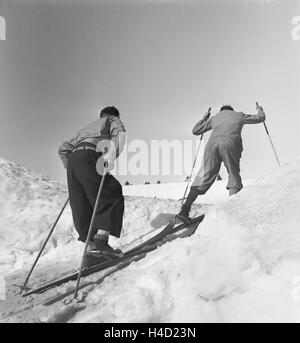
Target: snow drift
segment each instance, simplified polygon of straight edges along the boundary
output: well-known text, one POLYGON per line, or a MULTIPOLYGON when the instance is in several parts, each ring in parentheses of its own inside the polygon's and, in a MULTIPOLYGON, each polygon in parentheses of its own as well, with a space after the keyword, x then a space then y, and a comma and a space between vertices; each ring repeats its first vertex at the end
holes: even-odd
MULTIPOLYGON (((238 194, 211 207, 203 221, 194 235, 167 243, 149 254, 143 259, 105 278, 102 282, 84 290, 84 301, 79 304, 58 302, 48 307, 38 306, 37 302, 66 289, 67 285, 41 295, 27 299, 26 306, 18 299, 18 307, 14 306, 16 300, 8 299, 1 313, 11 313, 4 321, 133 322, 300 322, 300 233, 299 229, 300 217, 300 158, 246 187, 238 194)), ((126 208, 124 234, 120 240, 112 243, 126 246, 136 237, 140 238, 159 227, 170 213, 177 213, 178 201, 151 199, 128 197, 126 201, 126 208)), ((55 266, 56 261, 63 256, 70 266, 74 255, 74 246, 78 246, 69 217, 66 213, 66 225, 60 226, 61 234, 46 256, 38 272, 42 277, 49 276, 49 265, 55 266), (60 247, 63 247, 64 255, 60 255, 60 247)), ((5 250, 16 249, 17 241, 6 240, 5 250)), ((11 201, 4 216, 11 215, 16 211, 11 201)), ((11 232, 22 232, 22 226, 14 225, 11 232)), ((21 277, 16 273, 11 276, 11 283, 21 277)), ((101 274, 93 276, 94 280, 101 279, 101 274)), ((1 223, 1 235, 6 232, 1 223)), ((53 274, 58 269, 52 267, 53 274)), ((174 194, 174 185, 170 192, 174 194)), ((195 211, 200 212, 196 204, 195 211)), ((135 188, 131 188, 132 195, 135 188)), ((19 233, 17 237, 24 237, 19 233)))
MULTIPOLYGON (((15 265, 16 267, 34 252, 39 249, 46 234, 48 228, 53 220, 53 215, 48 215, 59 212, 59 207, 67 196, 66 189, 60 184, 45 177, 6 160, 0 158, 0 265, 0 270, 10 268, 15 265)), ((71 233, 71 222, 64 217, 46 250, 51 249, 56 243, 56 239, 58 235, 63 236, 67 242, 71 233)))
MULTIPOLYGON (((36 254, 40 250, 49 230, 68 196, 67 190, 64 185, 14 163, 0 158, 0 271, 7 273, 12 270, 28 267, 36 254)), ((112 238, 112 245, 120 245, 128 248, 129 243, 136 238, 143 239, 143 235, 152 234, 166 224, 171 215, 177 213, 180 203, 176 201, 136 197, 126 197, 126 206, 121 240, 112 238)), ((66 260, 80 259, 83 245, 76 240, 78 236, 73 225, 70 207, 67 206, 57 225, 45 250, 45 255, 40 261, 60 260, 62 258, 66 260)))
POLYGON ((273 322, 296 322, 300 320, 299 282, 300 268, 300 233, 299 229, 300 217, 300 159, 284 166, 271 175, 262 178, 227 201, 212 208, 198 230, 192 237, 172 242, 151 253, 145 260, 140 261, 121 272, 112 279, 108 279, 98 288, 89 294, 86 300, 87 308, 76 315, 72 321, 94 321, 183 322, 252 322, 256 321, 273 322))

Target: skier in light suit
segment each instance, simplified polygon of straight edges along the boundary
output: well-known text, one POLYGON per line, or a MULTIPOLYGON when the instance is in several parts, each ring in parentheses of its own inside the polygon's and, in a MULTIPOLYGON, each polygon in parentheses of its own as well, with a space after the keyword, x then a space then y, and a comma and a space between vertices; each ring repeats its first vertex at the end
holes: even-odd
POLYGON ((206 145, 204 152, 204 156, 201 167, 195 178, 185 202, 182 207, 178 217, 184 220, 188 218, 191 207, 193 203, 199 195, 205 194, 217 178, 222 162, 224 163, 228 173, 228 182, 226 187, 229 191, 229 196, 235 194, 241 190, 243 186, 240 174, 240 161, 243 148, 241 134, 242 129, 245 124, 257 124, 265 121, 265 114, 261 106, 257 106, 257 115, 252 115, 234 111, 233 107, 229 105, 224 105, 217 114, 209 118, 210 113, 206 113, 200 121, 196 123, 192 131, 194 135, 200 135, 212 129, 212 133, 206 145))

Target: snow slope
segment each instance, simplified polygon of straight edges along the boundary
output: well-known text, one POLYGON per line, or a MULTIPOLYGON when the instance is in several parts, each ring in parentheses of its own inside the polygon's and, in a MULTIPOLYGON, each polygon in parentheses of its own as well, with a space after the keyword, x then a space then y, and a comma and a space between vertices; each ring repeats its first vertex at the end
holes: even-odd
MULTIPOLYGON (((142 259, 103 279, 105 273, 98 273, 84 280, 95 282, 81 291, 83 299, 80 303, 61 301, 47 307, 39 305, 42 301, 74 286, 72 282, 46 293, 24 299, 17 296, 17 290, 11 285, 24 279, 24 271, 16 271, 7 276, 7 300, 0 302, 0 321, 37 322, 225 322, 300 322, 300 316, 300 172, 300 158, 249 185, 238 194, 227 199, 215 189, 211 191, 211 197, 217 199, 216 205, 210 207, 204 221, 193 236, 168 242, 142 259)), ((7 252, 14 251, 10 261, 2 262, 3 270, 7 270, 7 266, 28 266, 30 254, 36 253, 46 229, 36 231, 36 226, 29 225, 25 231, 22 224, 36 219, 36 223, 43 223, 46 218, 53 220, 53 203, 62 203, 65 190, 61 188, 59 197, 54 191, 55 185, 50 180, 34 179, 34 175, 22 168, 19 184, 15 183, 5 210, 1 216, 0 229, 2 248, 7 252), (22 212, 15 203, 27 190, 30 195, 28 203, 24 200, 22 212), (22 182, 28 178, 37 186, 26 189, 22 182), (7 227, 17 236, 15 240, 5 237, 7 227), (26 213, 34 207, 36 215, 32 218, 26 213), (43 193, 47 184, 54 194, 43 193), (30 241, 25 238, 28 231, 32 230, 30 241), (10 221, 6 216, 17 222, 10 226, 10 221), (20 213, 17 221, 13 213, 20 213), (22 192, 17 191, 22 187, 22 192)), ((126 247, 135 237, 139 243, 148 234, 154 234, 180 206, 176 200, 126 197, 126 209, 122 239, 111 242, 116 246, 126 247)), ((72 229, 70 212, 62 217, 63 222, 33 278, 36 284, 63 271, 77 267, 82 247, 72 229)), ((146 185, 139 188, 124 187, 124 192, 141 196, 158 196, 157 185, 146 185)), ((172 186, 163 185, 165 199, 169 194, 177 199, 184 185, 172 186)), ((1 161, 0 176, 2 182, 13 177, 7 168, 8 161, 1 161)), ((204 207, 200 208, 195 205, 194 212, 200 213, 204 207)), ((1 183, 1 198, 5 194, 1 183)), ((12 170, 18 167, 10 163, 12 170)))
POLYGON ((200 229, 192 237, 170 243, 151 253, 146 259, 128 267, 113 279, 108 279, 86 297, 86 308, 78 313, 71 321, 87 321, 192 322, 252 322, 256 321, 271 322, 300 322, 299 278, 300 274, 300 233, 299 229, 300 217, 300 159, 288 165, 284 166, 273 174, 262 178, 254 184, 229 200, 211 209, 200 229))
MULTIPOLYGON (((124 186, 123 189, 124 194, 131 196, 136 196, 149 197, 161 199, 182 199, 187 183, 162 183, 160 184, 142 185, 138 185, 124 186)), ((228 190, 226 189, 226 185, 227 181, 216 181, 212 186, 206 194, 196 199, 195 203, 200 204, 215 204, 225 200, 228 198, 228 190)), ((244 180, 244 186, 247 186, 253 183, 254 180, 244 180)))
MULTIPOLYGON (((33 257, 40 249, 51 227, 68 196, 67 190, 65 186, 46 177, 12 162, 0 158, 0 271, 7 273, 12 270, 28 267, 32 263, 33 257)), ((112 239, 112 245, 126 245, 134 239, 147 233, 153 233, 167 223, 168 219, 179 211, 180 202, 176 201, 148 199, 130 196, 126 198, 126 206, 121 240, 112 239)), ((77 234, 73 225, 70 208, 67 206, 57 225, 45 250, 47 260, 55 259, 59 256, 65 258, 65 255, 73 258, 79 257, 82 251, 82 244, 77 241, 77 234)), ((134 193, 134 187, 129 187, 133 193, 140 196, 139 185, 134 193)), ((124 188, 126 197, 126 186, 124 188)))
MULTIPOLYGON (((18 268, 28 259, 32 260, 32 253, 37 251, 40 247, 48 232, 50 226, 53 222, 55 218, 54 214, 58 213, 68 195, 66 190, 60 183, 53 181, 48 178, 6 160, 0 158, 0 266, 0 270, 6 270, 13 267, 18 268)), ((74 238, 69 208, 67 209, 68 215, 63 217, 46 249, 48 251, 57 245, 57 239, 67 242, 74 238)))

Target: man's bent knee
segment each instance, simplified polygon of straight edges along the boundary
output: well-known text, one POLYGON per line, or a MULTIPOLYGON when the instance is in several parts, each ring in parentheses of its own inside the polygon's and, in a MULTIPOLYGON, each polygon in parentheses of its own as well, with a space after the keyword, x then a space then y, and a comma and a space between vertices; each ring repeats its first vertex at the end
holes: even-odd
POLYGON ((207 189, 202 188, 204 187, 198 186, 191 186, 190 188, 190 192, 194 193, 198 195, 202 195, 206 193, 207 191, 207 189))

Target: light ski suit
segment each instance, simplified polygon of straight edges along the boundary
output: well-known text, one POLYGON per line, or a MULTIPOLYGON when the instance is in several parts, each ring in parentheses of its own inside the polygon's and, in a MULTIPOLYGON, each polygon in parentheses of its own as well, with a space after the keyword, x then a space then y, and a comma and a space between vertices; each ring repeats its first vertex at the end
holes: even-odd
POLYGON ((223 110, 207 120, 202 119, 193 127, 193 135, 199 135, 212 129, 211 135, 206 145, 204 152, 204 156, 201 167, 192 184, 191 190, 199 194, 205 194, 218 176, 222 161, 228 172, 228 178, 227 189, 235 189, 237 191, 243 187, 240 172, 240 159, 243 148, 242 143, 241 132, 244 124, 256 124, 265 121, 265 113, 259 108, 257 115, 253 115, 227 110, 223 110))

